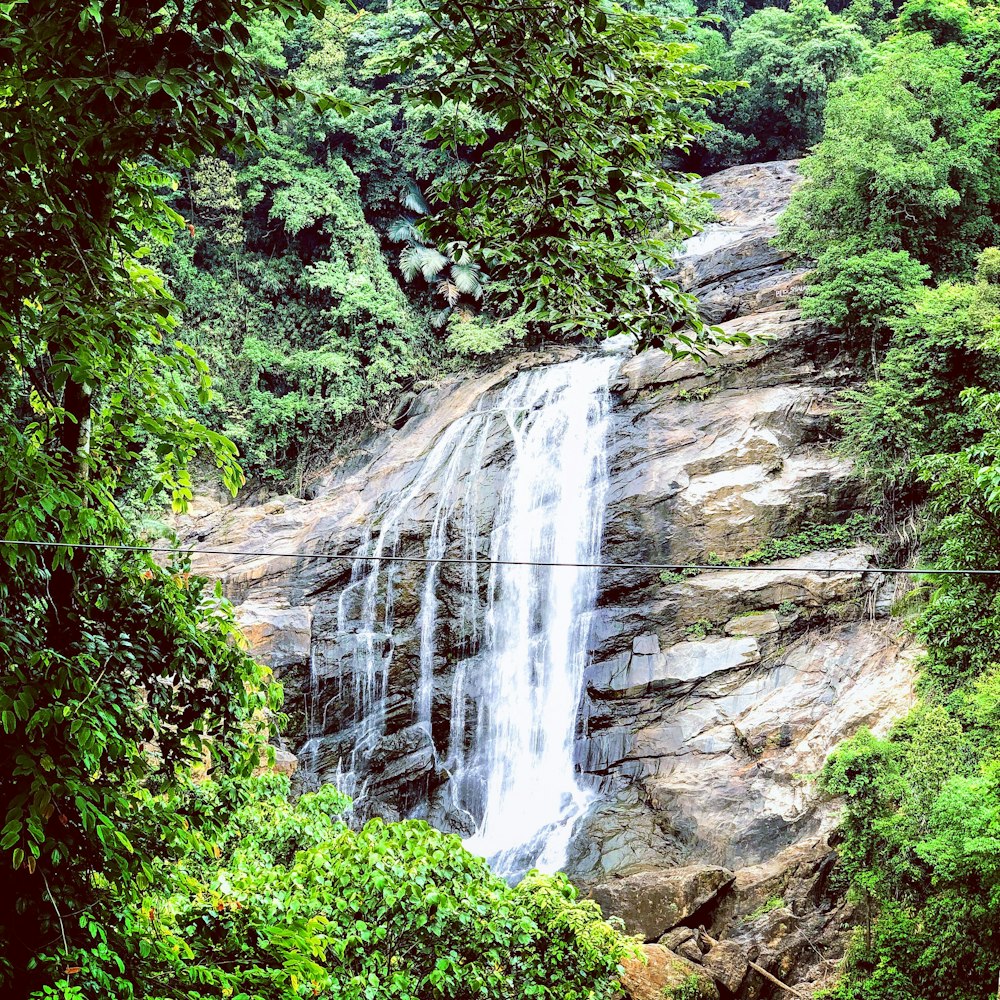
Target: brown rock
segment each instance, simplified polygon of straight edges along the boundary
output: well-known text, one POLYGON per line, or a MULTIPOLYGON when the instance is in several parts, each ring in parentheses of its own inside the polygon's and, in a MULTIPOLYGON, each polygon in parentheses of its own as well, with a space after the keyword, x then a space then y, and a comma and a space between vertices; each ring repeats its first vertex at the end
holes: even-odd
POLYGON ((703 960, 705 968, 721 986, 731 992, 736 992, 742 983, 748 969, 748 961, 739 945, 732 941, 722 941, 717 944, 705 955, 703 960))
POLYGON ((666 947, 680 956, 698 964, 702 964, 703 954, 698 943, 698 933, 690 927, 679 927, 673 929, 659 939, 657 943, 666 947))
POLYGON ((276 748, 274 752, 274 760, 273 769, 276 773, 283 774, 289 777, 293 775, 298 766, 298 759, 296 755, 287 750, 280 748, 276 748))
POLYGON ((699 1000, 718 1000, 719 993, 712 979, 698 966, 673 953, 661 945, 647 945, 643 946, 646 961, 632 960, 624 963, 621 982, 627 997, 631 1000, 664 1000, 670 989, 693 983, 697 987, 699 1000))
POLYGON ((248 601, 239 606, 237 615, 241 630, 248 641, 255 657, 272 668, 282 668, 308 663, 310 653, 312 629, 312 609, 307 607, 291 607, 248 601))
POLYGON ((656 941, 667 932, 694 914, 733 882, 733 872, 719 866, 693 865, 676 868, 644 868, 597 885, 592 891, 592 896, 601 906, 605 914, 622 917, 628 933, 641 935, 646 941, 656 941))

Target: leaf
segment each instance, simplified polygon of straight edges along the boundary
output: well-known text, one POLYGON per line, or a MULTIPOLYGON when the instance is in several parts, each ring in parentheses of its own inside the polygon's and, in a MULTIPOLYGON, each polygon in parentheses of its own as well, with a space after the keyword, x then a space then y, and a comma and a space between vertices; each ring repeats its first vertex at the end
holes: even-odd
POLYGON ((449 258, 439 251, 431 247, 422 247, 417 250, 416 256, 420 270, 426 280, 430 281, 438 275, 449 263, 449 258))

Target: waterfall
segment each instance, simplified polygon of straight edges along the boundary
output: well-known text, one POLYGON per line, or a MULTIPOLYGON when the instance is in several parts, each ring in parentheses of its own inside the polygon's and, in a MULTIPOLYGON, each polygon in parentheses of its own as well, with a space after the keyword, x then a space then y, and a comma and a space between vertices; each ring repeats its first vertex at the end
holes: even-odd
POLYGON ((347 665, 353 677, 357 740, 347 773, 356 775, 386 725, 384 704, 392 655, 394 571, 390 562, 374 563, 365 556, 397 553, 404 524, 418 516, 430 526, 416 627, 419 634, 419 667, 413 698, 413 722, 434 739, 432 712, 435 662, 439 655, 441 561, 446 556, 470 559, 461 567, 458 624, 460 662, 454 663, 450 689, 450 735, 443 749, 454 810, 472 819, 476 831, 466 840, 470 849, 487 857, 500 872, 515 873, 534 866, 555 870, 563 864, 572 826, 591 798, 575 767, 574 754, 591 615, 597 598, 598 570, 584 566, 541 566, 528 563, 598 563, 608 482, 605 453, 610 404, 609 380, 620 359, 603 354, 521 372, 500 392, 485 395, 475 410, 448 426, 425 457, 410 485, 386 500, 371 538, 360 546, 349 585, 340 596, 339 647, 352 650, 347 665), (488 542, 481 540, 481 490, 489 443, 499 432, 509 443, 509 461, 500 476, 488 542))

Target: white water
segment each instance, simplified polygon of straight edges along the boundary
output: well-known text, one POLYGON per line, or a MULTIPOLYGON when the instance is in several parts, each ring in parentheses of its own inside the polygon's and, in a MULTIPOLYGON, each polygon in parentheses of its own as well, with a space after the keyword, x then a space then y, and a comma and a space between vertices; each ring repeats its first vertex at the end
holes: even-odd
MULTIPOLYGON (((590 568, 515 565, 526 562, 598 563, 608 482, 605 451, 610 402, 608 382, 620 359, 605 354, 520 373, 501 393, 446 429, 424 460, 412 484, 388 501, 373 539, 360 548, 350 584, 339 599, 338 646, 352 645, 351 673, 358 737, 342 781, 346 791, 358 794, 354 776, 385 728, 384 699, 392 655, 383 653, 383 642, 393 631, 393 571, 390 563, 372 563, 363 557, 397 552, 403 527, 424 503, 431 528, 425 552, 433 560, 457 556, 477 560, 483 462, 490 437, 501 429, 511 438, 512 458, 504 474, 490 537, 485 607, 479 592, 485 565, 474 562, 462 568, 459 634, 468 658, 456 665, 452 680, 447 767, 454 808, 473 817, 478 829, 466 844, 505 873, 536 866, 553 871, 563 865, 573 823, 591 799, 573 764, 591 613, 597 597, 598 570, 590 568)), ((428 564, 421 588, 419 673, 414 698, 414 722, 431 734, 433 681, 438 638, 440 563, 428 564)))
POLYGON ((519 562, 598 563, 607 489, 605 446, 610 399, 607 383, 616 360, 600 357, 527 372, 509 387, 499 405, 509 418, 515 449, 491 537, 490 558, 509 562, 491 567, 479 696, 479 720, 472 752, 455 763, 459 783, 471 776, 478 779, 482 798, 471 811, 482 818, 468 848, 491 858, 500 870, 516 870, 526 862, 554 870, 563 864, 572 822, 591 798, 573 768, 576 726, 587 654, 589 618, 597 596, 598 570, 591 568, 510 565, 519 562))

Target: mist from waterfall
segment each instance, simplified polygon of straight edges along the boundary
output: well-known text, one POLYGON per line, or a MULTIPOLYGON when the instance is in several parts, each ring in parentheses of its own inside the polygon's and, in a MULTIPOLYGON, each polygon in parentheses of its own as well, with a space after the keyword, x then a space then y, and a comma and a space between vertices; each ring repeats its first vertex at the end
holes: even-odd
POLYGON ((388 499, 368 540, 361 544, 350 584, 340 596, 337 655, 348 659, 358 727, 354 751, 342 769, 345 791, 360 794, 354 777, 385 728, 385 698, 392 655, 394 569, 391 564, 364 558, 398 552, 404 526, 420 507, 431 528, 425 551, 430 560, 420 588, 418 680, 413 695, 414 722, 433 737, 432 698, 438 642, 442 558, 458 556, 472 560, 461 568, 458 627, 466 656, 453 667, 449 745, 441 765, 450 776, 449 790, 454 810, 471 818, 476 830, 467 840, 468 849, 488 857, 498 871, 515 874, 533 866, 554 871, 563 865, 573 824, 591 798, 573 762, 591 615, 597 598, 598 570, 585 566, 538 566, 525 563, 599 563, 608 481, 605 456, 610 403, 609 381, 621 358, 602 354, 518 373, 504 389, 484 396, 477 409, 451 424, 436 441, 408 488, 388 499), (500 430, 511 441, 488 541, 488 563, 482 559, 486 540, 480 538, 484 455, 490 438, 500 430))

